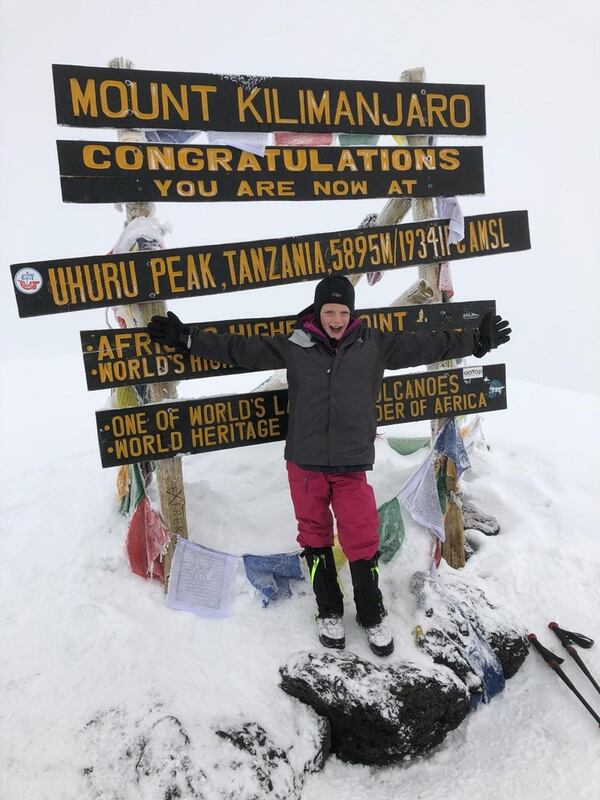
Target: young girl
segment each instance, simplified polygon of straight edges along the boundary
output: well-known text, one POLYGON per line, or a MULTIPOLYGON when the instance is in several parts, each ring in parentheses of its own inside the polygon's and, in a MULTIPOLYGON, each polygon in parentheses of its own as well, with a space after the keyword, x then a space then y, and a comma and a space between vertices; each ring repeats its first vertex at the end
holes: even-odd
POLYGON ((510 339, 510 327, 498 316, 485 315, 478 330, 401 333, 384 333, 366 326, 354 316, 354 289, 347 277, 329 275, 316 286, 314 304, 300 313, 293 334, 264 337, 207 333, 184 324, 170 311, 167 317, 155 316, 147 327, 152 340, 217 361, 252 370, 288 369, 289 420, 285 451, 291 496, 298 525, 298 541, 306 558, 317 603, 319 639, 324 647, 342 648, 346 645, 342 619, 344 606, 333 555, 333 514, 336 520, 340 545, 349 562, 358 622, 365 632, 372 651, 379 656, 389 655, 394 650, 394 641, 383 619, 386 614, 378 584, 378 518, 373 491, 365 476, 374 465, 376 425, 376 402, 385 369, 394 370, 474 355, 479 357, 510 339))

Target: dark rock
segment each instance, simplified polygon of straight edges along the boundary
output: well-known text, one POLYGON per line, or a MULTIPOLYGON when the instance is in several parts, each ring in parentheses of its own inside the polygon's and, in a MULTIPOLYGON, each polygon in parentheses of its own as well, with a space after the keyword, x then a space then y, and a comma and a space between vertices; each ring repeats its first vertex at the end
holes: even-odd
POLYGON ((295 771, 285 750, 275 744, 270 738, 263 727, 254 722, 248 722, 239 727, 215 731, 218 736, 228 741, 241 752, 241 758, 236 761, 230 761, 231 773, 228 777, 230 793, 226 796, 236 800, 241 797, 245 800, 260 800, 267 797, 273 800, 300 800, 306 773, 316 771, 321 768, 329 752, 329 724, 324 720, 320 720, 318 726, 322 737, 315 748, 311 759, 304 764, 301 772, 295 771))
POLYGON ((465 530, 472 529, 479 531, 488 536, 494 536, 500 533, 500 525, 494 517, 479 509, 475 504, 470 501, 463 499, 461 504, 462 506, 463 526, 465 530))
POLYGON ((449 731, 457 727, 469 711, 469 695, 464 686, 447 670, 433 667, 422 669, 410 664, 376 665, 351 653, 344 654, 300 652, 280 669, 283 690, 314 708, 317 713, 327 718, 331 725, 331 750, 342 760, 363 764, 386 765, 425 753, 440 743, 449 731))
POLYGON ((479 547, 479 543, 475 541, 472 537, 468 537, 465 533, 464 541, 465 557, 465 561, 467 561, 478 551, 479 547))
POLYGON ((287 796, 296 796, 298 788, 295 776, 287 758, 286 752, 273 744, 262 727, 253 721, 245 724, 240 728, 214 731, 218 736, 227 740, 237 748, 250 756, 247 760, 247 765, 242 761, 231 762, 234 767, 234 771, 243 770, 251 774, 243 777, 244 786, 247 791, 252 783, 256 788, 245 795, 249 798, 258 798, 262 796, 267 796, 283 800, 287 796), (274 782, 285 787, 285 796, 274 790, 274 782))
POLYGON ((502 631, 489 631, 487 635, 491 646, 500 661, 505 678, 509 679, 513 677, 521 666, 528 654, 530 645, 525 635, 515 630, 504 630, 502 631))

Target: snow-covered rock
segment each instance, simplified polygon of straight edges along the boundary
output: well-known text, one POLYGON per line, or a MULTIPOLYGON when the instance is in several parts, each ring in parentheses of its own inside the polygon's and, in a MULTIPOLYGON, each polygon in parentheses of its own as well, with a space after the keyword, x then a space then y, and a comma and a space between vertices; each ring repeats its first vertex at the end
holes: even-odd
POLYGON ((427 572, 413 574, 411 589, 417 600, 417 625, 414 632, 416 643, 438 663, 448 670, 401 662, 374 664, 353 654, 300 652, 280 668, 283 689, 328 719, 332 729, 332 752, 342 759, 355 763, 385 765, 426 753, 441 742, 449 731, 457 727, 481 700, 487 701, 504 688, 505 679, 513 676, 527 655, 528 645, 523 633, 513 623, 509 614, 493 606, 481 590, 448 575, 442 579, 427 572))
POLYGON ((492 516, 478 508, 472 501, 463 499, 461 503, 463 522, 463 526, 465 530, 476 530, 488 536, 494 536, 500 534, 500 527, 497 520, 492 516))
POLYGON ((515 674, 527 656, 529 646, 523 629, 515 623, 509 612, 491 604, 482 590, 457 578, 449 571, 444 571, 443 577, 423 572, 415 573, 411 581, 411 590, 417 599, 417 611, 418 634, 415 638, 420 647, 430 654, 435 662, 449 667, 468 685, 472 694, 486 695, 485 680, 481 673, 495 669, 493 661, 497 660, 496 670, 502 673, 496 681, 501 681, 502 685, 496 687, 499 692, 503 687, 503 679, 509 679, 515 674))
POLYGON ((139 715, 132 715, 123 707, 107 709, 100 712, 86 724, 82 732, 89 761, 81 768, 83 796, 119 800, 135 797, 141 800, 174 800, 180 798, 203 800, 256 800, 267 797, 277 800, 300 800, 306 773, 321 769, 329 752, 330 732, 327 720, 315 716, 312 726, 303 728, 297 744, 286 750, 277 744, 260 724, 252 722, 212 731, 212 740, 198 746, 176 715, 169 713, 162 704, 155 704, 139 715))
POLYGON ((351 653, 316 653, 303 651, 297 654, 280 668, 282 687, 286 692, 313 707, 317 713, 327 717, 331 725, 332 750, 340 759, 355 763, 385 765, 425 753, 441 742, 449 731, 457 727, 468 713, 470 700, 466 686, 447 669, 432 666, 428 669, 411 664, 391 663, 374 664, 351 653))

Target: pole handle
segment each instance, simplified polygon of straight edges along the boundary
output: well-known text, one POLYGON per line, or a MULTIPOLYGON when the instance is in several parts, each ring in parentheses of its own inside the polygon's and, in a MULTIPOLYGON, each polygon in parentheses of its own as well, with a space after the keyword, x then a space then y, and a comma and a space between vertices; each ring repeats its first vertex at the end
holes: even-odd
POLYGON ((569 644, 576 644, 584 649, 588 649, 592 647, 595 641, 589 637, 582 634, 563 629, 555 622, 549 622, 548 627, 556 634, 565 648, 569 644))
POLYGON ((528 639, 535 648, 542 656, 546 662, 554 669, 564 662, 564 659, 558 656, 540 643, 535 633, 529 633, 527 636, 528 639))

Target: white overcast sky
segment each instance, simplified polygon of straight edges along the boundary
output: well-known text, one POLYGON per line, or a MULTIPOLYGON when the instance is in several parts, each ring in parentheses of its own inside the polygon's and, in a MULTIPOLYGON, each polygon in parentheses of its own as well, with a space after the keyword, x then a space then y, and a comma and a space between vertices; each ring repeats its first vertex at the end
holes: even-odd
MULTIPOLYGON (((108 252, 120 233, 122 220, 111 205, 69 205, 61 203, 55 140, 59 138, 115 139, 113 130, 86 132, 56 126, 51 75, 51 63, 103 66, 116 54, 132 58, 138 68, 193 71, 380 80, 395 80, 403 69, 423 65, 431 82, 482 83, 486 86, 488 136, 481 138, 439 140, 484 146, 486 195, 461 200, 466 214, 525 208, 530 212, 531 252, 477 259, 454 266, 455 300, 496 299, 500 313, 509 318, 515 331, 512 343, 493 360, 507 360, 509 376, 600 394, 600 373, 598 369, 599 235, 599 24, 598 3, 591 0, 505 0, 493 4, 466 0, 417 2, 352 0, 206 3, 200 0, 105 2, 62 0, 46 4, 24 0, 1 0, 2 171, 0 261, 4 271, 2 301, 2 359, 9 365, 10 359, 63 356, 81 360, 78 330, 105 327, 103 311, 86 311, 26 320, 18 319, 8 264, 108 252)), ((274 237, 354 227, 367 212, 380 210, 384 200, 295 203, 160 204, 158 217, 173 224, 167 247, 274 237)), ((293 313, 310 301, 314 283, 172 302, 170 307, 187 320, 293 313)), ((386 305, 414 280, 416 271, 389 272, 375 288, 359 284, 357 305, 386 305)))

